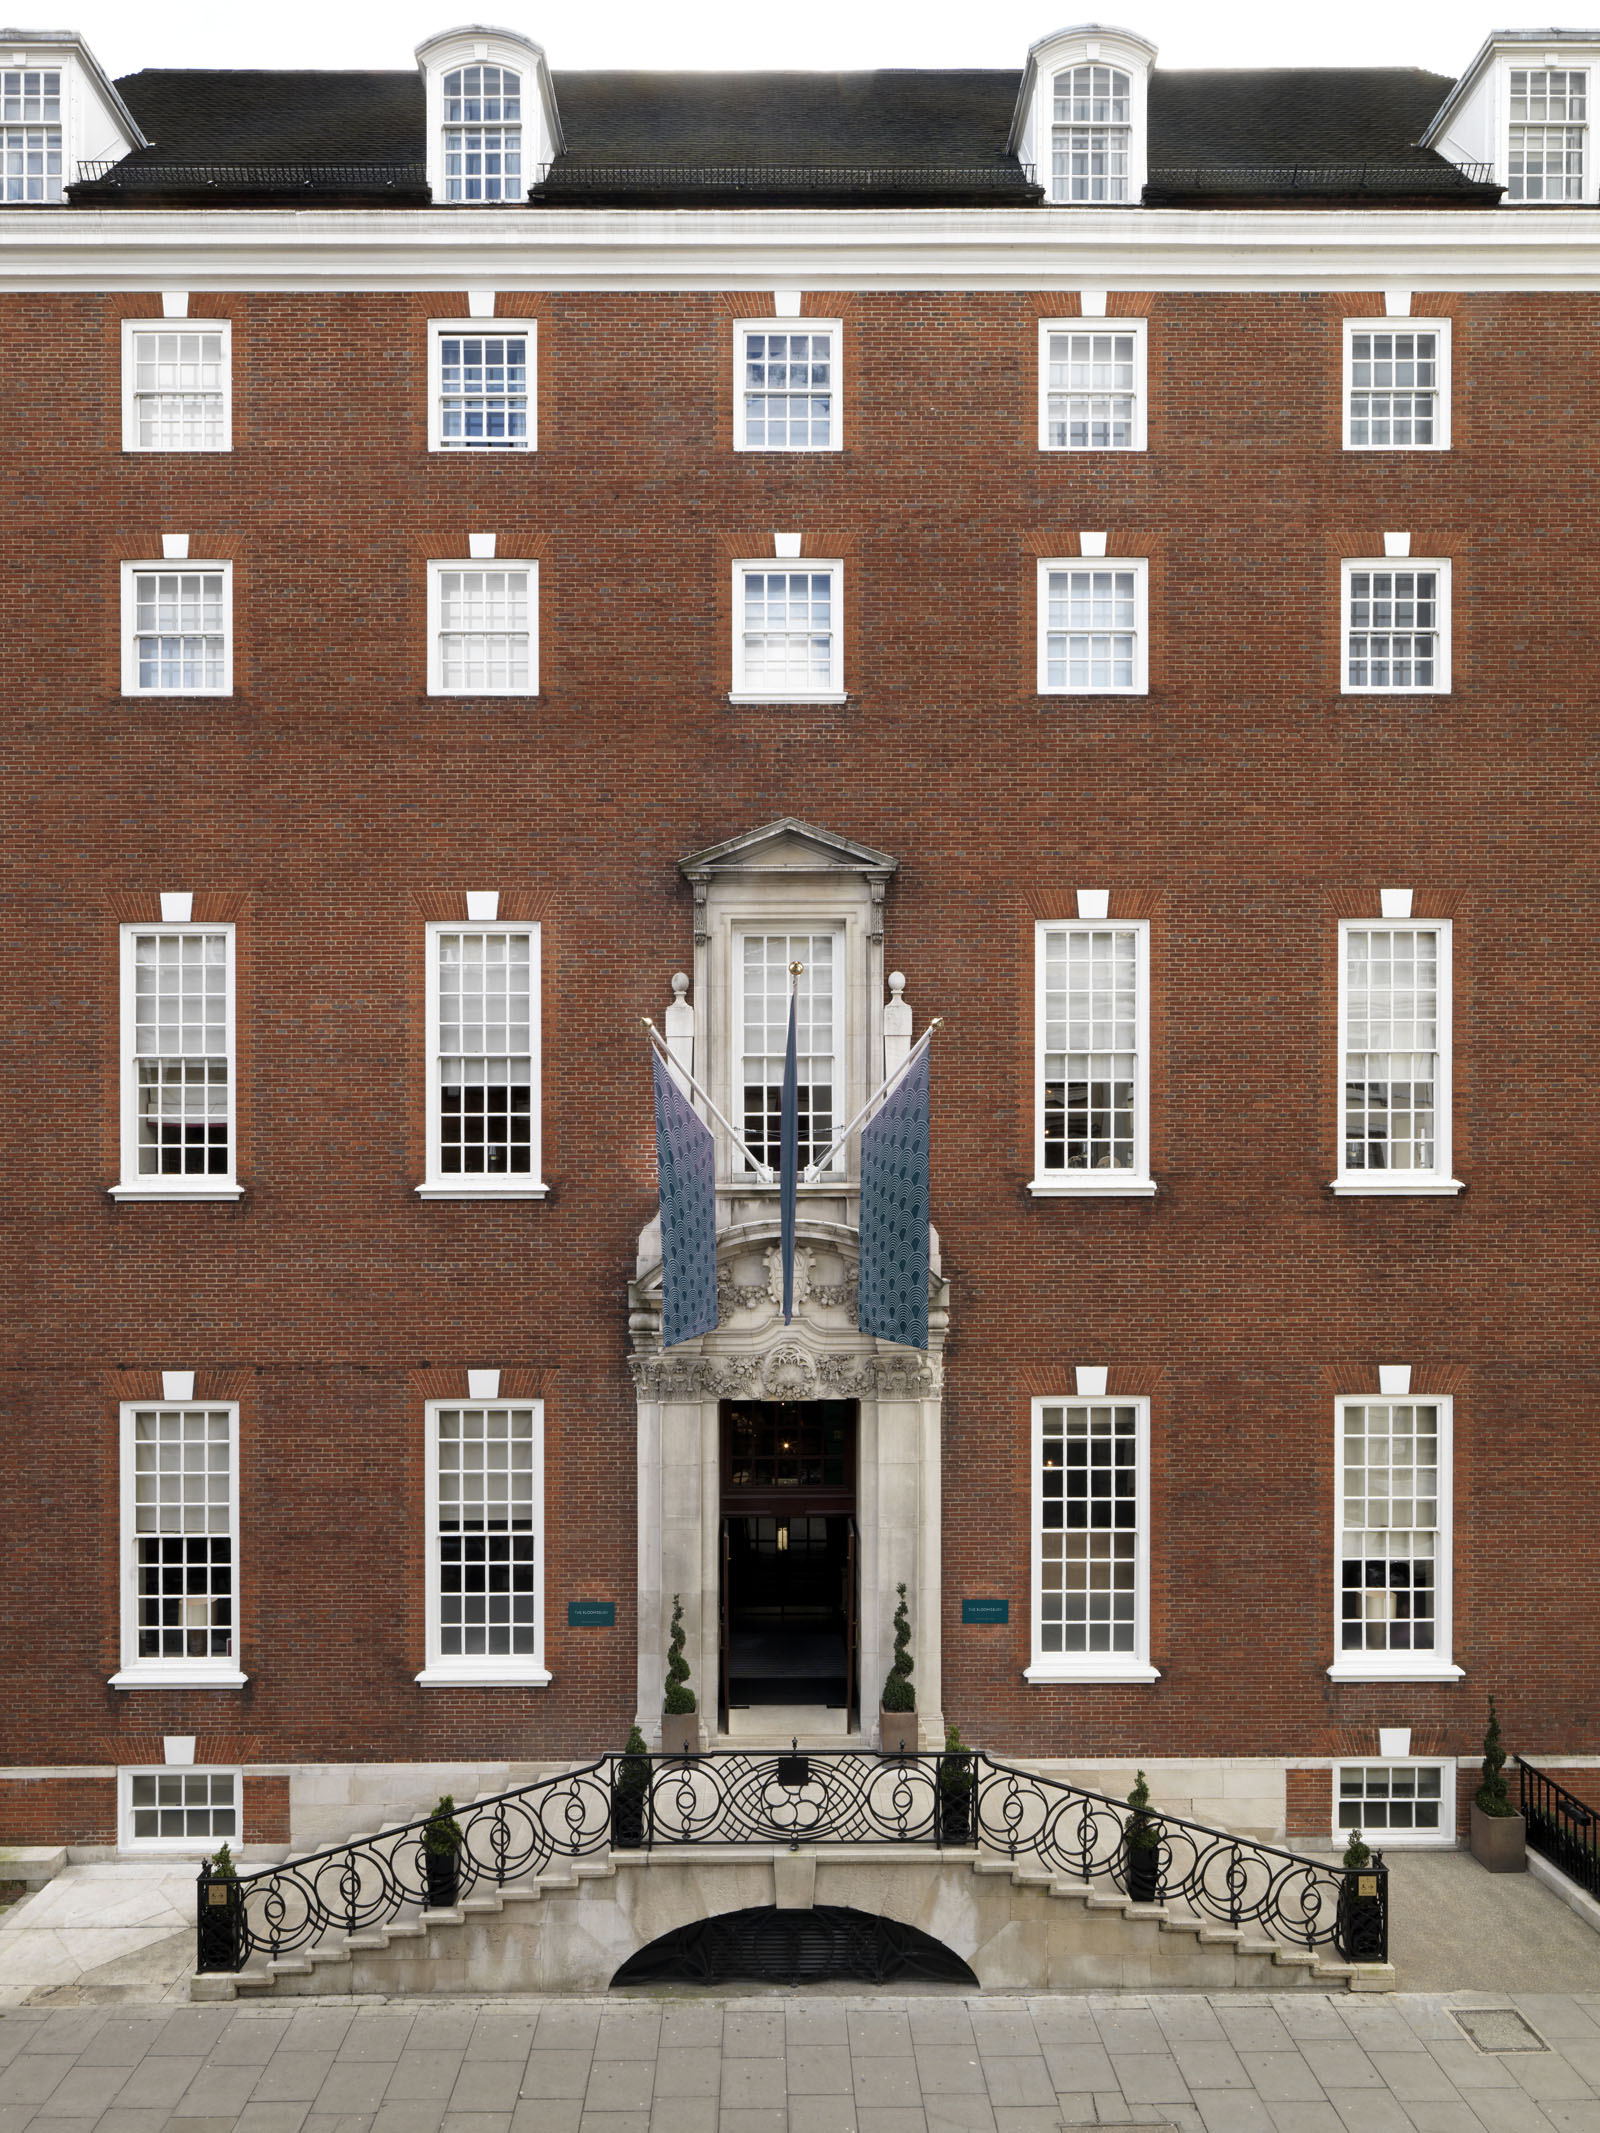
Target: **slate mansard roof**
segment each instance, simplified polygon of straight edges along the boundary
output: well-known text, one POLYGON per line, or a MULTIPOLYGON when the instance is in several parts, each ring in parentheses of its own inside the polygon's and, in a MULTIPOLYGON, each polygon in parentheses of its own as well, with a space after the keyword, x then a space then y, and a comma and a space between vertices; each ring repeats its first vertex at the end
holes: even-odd
MULTIPOLYGON (((1007 146, 1022 78, 1016 70, 891 70, 859 73, 727 73, 557 72, 552 79, 567 143, 519 213, 550 205, 1038 205, 1044 192, 1007 146)), ((116 84, 151 145, 71 188, 78 204, 424 204, 428 201, 423 83, 417 73, 148 69, 116 84)), ((1160 72, 1150 76, 1148 203, 1339 202, 1493 205, 1499 189, 1470 180, 1440 155, 1415 145, 1452 86, 1451 78, 1410 68, 1160 72)))

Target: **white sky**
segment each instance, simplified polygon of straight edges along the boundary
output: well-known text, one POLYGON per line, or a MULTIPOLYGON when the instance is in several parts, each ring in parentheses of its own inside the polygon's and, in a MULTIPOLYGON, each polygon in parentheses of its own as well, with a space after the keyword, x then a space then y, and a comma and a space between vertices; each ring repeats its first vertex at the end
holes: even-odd
MULTIPOLYGON (((545 46, 553 67, 849 69, 879 66, 1014 66, 1041 35, 1090 15, 1067 0, 803 0, 803 5, 706 0, 670 7, 657 0, 606 0, 585 7, 540 5, 534 0, 358 0, 276 0, 260 14, 209 0, 162 0, 140 7, 123 0, 51 0, 23 25, 77 27, 113 76, 147 65, 408 67, 415 45, 428 35, 473 18, 516 28, 545 46)), ((1162 65, 1413 65, 1455 75, 1492 27, 1547 27, 1548 8, 1488 0, 1495 13, 1479 15, 1443 0, 1343 0, 1336 6, 1291 7, 1246 0, 1204 7, 1185 0, 1116 0, 1099 19, 1125 22, 1159 45, 1162 65)))

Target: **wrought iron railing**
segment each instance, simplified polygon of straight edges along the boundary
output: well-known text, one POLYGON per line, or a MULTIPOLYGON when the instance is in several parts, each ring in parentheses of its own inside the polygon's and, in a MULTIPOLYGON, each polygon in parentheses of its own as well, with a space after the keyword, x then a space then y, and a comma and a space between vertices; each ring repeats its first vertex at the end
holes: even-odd
POLYGON ((1151 1814, 1154 1844, 1129 1845, 1131 1812, 1124 1801, 981 1753, 881 1755, 847 1748, 808 1754, 723 1750, 687 1757, 613 1755, 457 1809, 461 1841, 452 1872, 425 1848, 426 1817, 285 1863, 220 1880, 203 1868, 198 1886, 198 1968, 240 1970, 252 1957, 283 1958, 335 1933, 355 1934, 432 1903, 439 1906, 614 1849, 655 1851, 690 1846, 882 1844, 977 1849, 1089 1884, 1101 1881, 1134 1900, 1175 1903, 1202 1919, 1367 1963, 1387 1960, 1388 1890, 1381 1854, 1358 1873, 1167 1814, 1151 1814))
POLYGON ((565 165, 559 162, 551 165, 539 190, 545 198, 600 192, 670 191, 733 194, 741 192, 882 193, 969 191, 1027 196, 1038 190, 1031 166, 1016 164, 935 166, 731 165, 565 165))
POLYGON ((80 161, 73 183, 129 193, 154 190, 252 192, 359 190, 427 190, 427 170, 423 164, 357 163, 162 164, 127 161, 80 161))
POLYGON ((1521 1810, 1525 1819, 1527 1844, 1594 1897, 1600 1898, 1600 1815, 1547 1774, 1518 1757, 1521 1810))
POLYGON ((1318 163, 1270 166, 1254 165, 1222 165, 1151 168, 1146 181, 1146 194, 1173 192, 1324 192, 1379 191, 1448 192, 1493 185, 1496 177, 1491 163, 1457 165, 1440 158, 1439 162, 1395 165, 1318 163))

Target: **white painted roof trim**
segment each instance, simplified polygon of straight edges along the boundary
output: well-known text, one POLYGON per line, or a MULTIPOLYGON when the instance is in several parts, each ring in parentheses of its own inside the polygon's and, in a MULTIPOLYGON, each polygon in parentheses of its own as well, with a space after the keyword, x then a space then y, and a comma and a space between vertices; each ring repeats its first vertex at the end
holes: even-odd
POLYGON ((417 210, 78 209, 46 215, 25 206, 0 209, 0 292, 265 291, 456 292, 476 283, 502 291, 629 291, 914 290, 1074 292, 1085 286, 1131 291, 1376 290, 1400 284, 1414 291, 1420 317, 1429 291, 1600 291, 1600 207, 1426 210, 1161 210, 1086 207, 1059 214, 1032 209, 541 210, 537 217, 417 210))

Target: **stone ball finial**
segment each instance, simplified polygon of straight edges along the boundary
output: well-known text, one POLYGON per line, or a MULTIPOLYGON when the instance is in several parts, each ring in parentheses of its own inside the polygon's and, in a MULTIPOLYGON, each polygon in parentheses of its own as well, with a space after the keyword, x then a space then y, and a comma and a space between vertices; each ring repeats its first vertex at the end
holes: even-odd
POLYGON ((672 990, 676 999, 682 1000, 687 992, 690 982, 689 976, 681 971, 673 975, 671 981, 672 990))
POLYGON ((903 972, 895 971, 889 974, 887 982, 893 996, 898 1000, 903 992, 907 981, 903 972))

